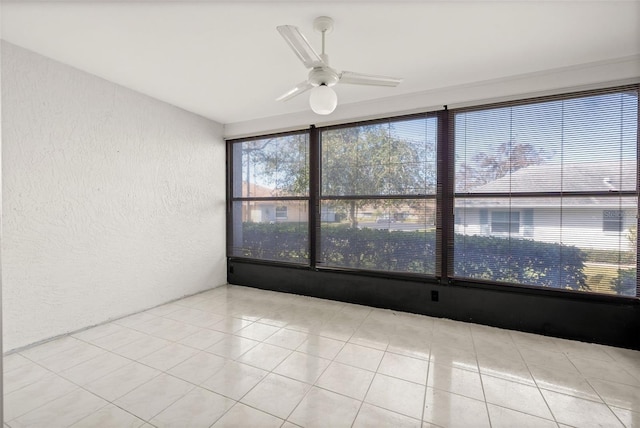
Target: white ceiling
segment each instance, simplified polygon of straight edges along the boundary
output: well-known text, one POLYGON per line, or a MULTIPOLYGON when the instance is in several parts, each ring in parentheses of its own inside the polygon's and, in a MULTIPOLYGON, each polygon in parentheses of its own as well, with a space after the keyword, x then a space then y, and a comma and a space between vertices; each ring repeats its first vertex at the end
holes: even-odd
POLYGON ((2 4, 2 39, 225 124, 309 111, 307 94, 286 102, 276 102, 275 98, 306 78, 307 72, 275 29, 278 24, 297 25, 319 51, 320 35, 311 28, 315 16, 328 15, 335 19, 335 30, 327 38, 327 51, 334 67, 353 71, 404 77, 404 82, 397 89, 343 85, 337 87, 340 106, 374 100, 518 75, 640 55, 640 1, 412 1, 271 2, 267 1, 102 1, 66 2, 51 0, 42 2, 5 0, 2 4))

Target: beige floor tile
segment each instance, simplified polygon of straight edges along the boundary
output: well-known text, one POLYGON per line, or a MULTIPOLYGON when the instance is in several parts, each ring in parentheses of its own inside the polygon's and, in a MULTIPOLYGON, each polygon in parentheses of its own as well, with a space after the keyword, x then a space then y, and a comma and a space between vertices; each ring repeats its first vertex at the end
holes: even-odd
POLYGON ((92 343, 93 341, 105 336, 121 331, 125 328, 121 325, 111 322, 86 329, 82 331, 72 334, 72 337, 79 339, 86 342, 92 343))
POLYGON ((481 373, 511 381, 522 383, 534 386, 536 385, 530 373, 529 367, 525 364, 523 360, 508 359, 497 356, 478 355, 478 365, 481 373))
POLYGON ((164 317, 170 319, 204 328, 207 328, 221 321, 224 317, 220 315, 205 311, 192 308, 183 308, 165 315, 164 317))
POLYGON ((29 361, 29 362, 15 369, 5 373, 3 377, 4 385, 4 394, 10 393, 33 383, 45 377, 49 376, 53 373, 39 365, 29 361))
POLYGON ((277 428, 282 426, 283 420, 274 416, 245 405, 241 403, 237 403, 222 417, 212 426, 215 428, 277 428))
POLYGON ((170 341, 178 341, 199 331, 199 327, 194 325, 165 318, 160 318, 136 326, 135 328, 148 334, 170 341))
POLYGON ((202 382, 201 386, 215 392, 235 400, 239 400, 266 376, 268 372, 248 365, 233 361, 227 361, 224 367, 217 371, 214 375, 202 382))
POLYGON ((334 427, 336 428, 343 427, 347 428, 351 427, 360 407, 360 401, 354 399, 315 387, 314 386, 296 408, 288 419, 295 424, 305 427, 314 428, 334 427))
POLYGON ((265 340, 265 344, 266 343, 286 348, 291 350, 295 350, 297 348, 308 338, 307 334, 297 331, 284 328, 281 329, 265 340))
POLYGON ((585 378, 580 373, 551 369, 543 366, 533 365, 529 365, 529 369, 533 376, 538 387, 542 389, 545 389, 594 401, 601 401, 599 396, 585 378))
POLYGON ((195 387, 191 384, 167 374, 162 374, 145 383, 116 400, 114 404, 144 420, 149 420, 192 390, 195 387))
POLYGON ((231 334, 236 332, 248 326, 254 322, 252 321, 241 318, 229 317, 225 317, 225 318, 209 327, 212 328, 211 329, 231 334))
POLYGON ((166 304, 164 304, 153 308, 146 311, 146 313, 160 317, 165 316, 169 314, 178 310, 182 309, 182 307, 174 302, 166 304))
POLYGON ((78 345, 81 341, 70 336, 64 336, 64 337, 52 340, 34 347, 20 351, 20 354, 29 359, 37 362, 78 345))
POLYGON ((635 412, 625 409, 610 406, 610 408, 613 412, 624 425, 628 428, 640 428, 640 412, 635 412))
POLYGON ((108 402, 82 389, 78 388, 68 394, 58 398, 10 422, 11 425, 17 427, 28 427, 32 428, 41 427, 45 428, 69 426, 89 415, 101 408, 107 406, 108 402))
POLYGON ((4 356, 3 361, 3 372, 6 373, 29 364, 33 364, 32 361, 26 358, 18 353, 8 355, 4 356))
POLYGON ((427 387, 423 421, 438 426, 456 428, 465 428, 470 427, 479 428, 490 427, 489 419, 485 402, 427 387))
POLYGON ((133 360, 137 360, 167 346, 172 345, 170 341, 153 336, 145 334, 137 339, 124 345, 114 349, 112 352, 133 360))
POLYGON ((407 417, 407 416, 384 409, 365 403, 364 402, 353 424, 353 428, 387 427, 400 428, 420 428, 421 425, 420 420, 407 417))
POLYGON ((502 337, 498 339, 493 338, 488 340, 484 335, 479 340, 475 335, 474 338, 475 349, 478 357, 483 356, 492 358, 519 361, 523 361, 518 347, 511 340, 507 333, 508 341, 504 341, 502 337))
POLYGON ((640 372, 636 376, 626 370, 616 362, 596 359, 591 359, 576 357, 571 357, 571 361, 584 376, 588 378, 594 378, 640 387, 640 372))
POLYGON ((431 348, 430 361, 437 364, 450 366, 467 370, 479 371, 476 354, 470 351, 453 348, 442 344, 432 344, 431 348))
POLYGON ((378 330, 374 327, 364 326, 364 325, 356 330, 348 342, 358 345, 385 351, 389 344, 391 334, 385 331, 378 330))
POLYGON ((560 370, 570 372, 576 372, 578 371, 570 360, 563 353, 547 349, 542 345, 536 348, 519 347, 521 354, 527 365, 531 364, 540 365, 557 370, 560 370))
POLYGON ((77 389, 78 386, 59 376, 52 373, 22 388, 10 393, 5 393, 4 398, 4 417, 6 421, 12 420, 49 402, 59 398, 77 389))
POLYGON ((221 357, 207 352, 201 351, 179 364, 168 370, 168 373, 179 378, 194 384, 199 385, 223 368, 228 361, 221 357))
POLYGON ((179 339, 179 343, 188 346, 192 347, 197 349, 204 350, 208 348, 221 340, 227 336, 227 334, 214 330, 204 328, 199 331, 180 340, 179 339))
POLYGON ((332 362, 316 382, 316 385, 324 389, 339 393, 358 400, 363 400, 376 373, 373 372, 335 362, 332 362))
POLYGON ((269 374, 246 395, 242 398, 241 402, 245 404, 273 415, 281 418, 286 419, 302 399, 310 386, 304 383, 275 374, 269 374))
POLYGON ((80 342, 78 345, 39 361, 38 363, 47 369, 57 373, 61 372, 77 365, 107 352, 107 351, 96 346, 80 342))
POLYGON ((589 383, 603 399, 605 403, 609 405, 626 409, 636 412, 640 412, 640 387, 637 387, 623 384, 596 379, 590 379, 589 383))
POLYGON ((152 379, 160 374, 161 372, 148 366, 133 362, 128 365, 121 368, 113 372, 108 375, 84 385, 84 388, 100 396, 109 401, 113 401, 152 379))
POLYGON ((298 351, 319 357, 329 359, 334 359, 342 349, 346 342, 320 336, 310 335, 304 343, 297 348, 298 351))
POLYGON ((137 428, 142 426, 145 422, 129 413, 111 404, 109 404, 72 425, 71 428, 98 428, 102 427, 107 428, 111 427, 116 428, 137 428))
POLYGON ((378 369, 378 373, 387 375, 410 381, 411 382, 422 384, 426 384, 427 378, 427 373, 429 366, 429 362, 426 360, 418 359, 392 353, 386 352, 382 360, 378 369))
POLYGON ((300 352, 293 352, 277 367, 273 371, 278 374, 301 381, 306 383, 313 384, 327 368, 332 361, 304 353, 300 352))
POLYGON ((496 405, 540 417, 544 419, 554 419, 550 411, 540 392, 540 390, 534 387, 485 375, 482 375, 482 379, 486 401, 496 405))
POLYGON ((189 428, 209 427, 234 405, 235 401, 201 388, 195 388, 172 404, 167 408, 153 418, 150 423, 159 428, 189 428))
POLYGON ((259 322, 256 322, 243 328, 234 333, 235 335, 259 341, 263 341, 281 329, 281 328, 266 324, 263 324, 259 322))
POLYGON ((536 417, 531 415, 497 406, 492 404, 487 404, 492 428, 512 428, 516 427, 521 428, 557 428, 557 424, 552 420, 548 420, 536 417))
POLYGON ((200 352, 197 349, 176 343, 172 343, 162 348, 137 360, 141 363, 162 371, 168 370, 200 352))
POLYGON ((139 331, 129 328, 125 328, 114 333, 99 338, 91 342, 95 345, 107 350, 113 351, 114 350, 137 340, 143 339, 146 335, 139 331))
POLYGON ((281 363, 286 358, 294 351, 273 345, 262 343, 260 343, 248 351, 238 358, 238 361, 249 365, 269 371, 271 371, 281 363))
POLYGON ((430 334, 428 335, 422 332, 422 336, 417 335, 408 335, 406 334, 390 336, 387 351, 393 353, 415 358, 427 360, 430 358, 431 346, 431 339, 430 334))
POLYGON ((236 286, 225 286, 14 353, 4 358, 5 426, 143 427, 164 426, 219 426, 296 428, 301 426, 450 427, 531 427, 622 426, 640 428, 640 352, 493 328, 479 325, 236 286))
POLYGON ((365 398, 365 402, 389 410, 417 419, 421 418, 424 400, 425 386, 388 376, 376 374, 368 392, 365 398))
POLYGON ((456 394, 483 401, 485 399, 480 375, 474 371, 470 371, 444 365, 435 364, 431 363, 429 367, 429 374, 427 386, 434 388, 444 390, 456 394))
POLYGON ((228 336, 206 349, 206 351, 229 359, 236 359, 260 343, 260 342, 245 338, 234 336, 228 336))
POLYGON ((384 355, 384 352, 380 350, 357 345, 351 343, 347 343, 336 357, 335 360, 342 363, 367 370, 373 371, 375 372, 380 364, 384 355))
POLYGON ((96 357, 79 364, 71 368, 61 372, 60 375, 69 380, 79 385, 84 385, 92 381, 102 377, 124 366, 129 364, 131 360, 110 352, 103 352, 96 357))
POLYGON ((555 418, 558 422, 581 427, 618 427, 623 428, 624 426, 609 408, 605 404, 586 400, 550 391, 543 390, 542 393, 555 418))

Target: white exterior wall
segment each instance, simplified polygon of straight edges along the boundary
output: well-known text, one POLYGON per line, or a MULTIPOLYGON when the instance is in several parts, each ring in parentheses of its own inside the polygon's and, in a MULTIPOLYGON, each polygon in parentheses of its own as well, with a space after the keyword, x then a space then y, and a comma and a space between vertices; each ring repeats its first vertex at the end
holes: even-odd
POLYGON ((4 350, 10 350, 122 316, 225 283, 226 279, 225 242, 225 156, 221 125, 15 46, 2 42, 3 202, 2 278, 4 303, 4 350))
MULTIPOLYGON (((625 230, 621 233, 603 231, 603 208, 563 208, 562 212, 557 208, 542 208, 533 208, 533 236, 526 238, 542 242, 559 243, 585 248, 626 251, 630 250, 627 234, 630 227, 635 226, 636 222, 636 210, 624 210, 624 219, 623 226, 625 230)), ((480 222, 479 208, 466 209, 464 218, 465 224, 455 224, 455 233, 473 235, 490 235, 490 226, 482 229, 480 222)), ((523 209, 513 208, 521 212, 520 234, 518 237, 525 237, 523 233, 522 215, 523 209)), ((490 223, 492 209, 488 208, 490 223)), ((506 208, 495 208, 503 212, 506 208)))
POLYGON ((562 236, 560 236, 560 213, 558 209, 536 209, 534 211, 534 239, 547 242, 559 242, 560 238, 565 245, 574 245, 580 248, 586 248, 627 251, 631 249, 627 236, 629 228, 636 225, 636 212, 632 210, 624 210, 623 233, 603 231, 603 208, 563 208, 562 213, 562 236))

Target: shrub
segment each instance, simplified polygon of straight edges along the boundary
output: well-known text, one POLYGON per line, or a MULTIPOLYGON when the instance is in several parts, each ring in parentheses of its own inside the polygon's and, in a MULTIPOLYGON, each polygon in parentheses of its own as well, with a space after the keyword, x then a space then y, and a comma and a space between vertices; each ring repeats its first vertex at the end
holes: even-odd
POLYGON ((584 272, 585 253, 577 247, 524 239, 507 239, 498 237, 470 235, 456 235, 454 241, 454 271, 456 276, 462 277, 491 280, 554 288, 573 289, 589 289, 584 272))
POLYGON ((612 281, 612 287, 618 295, 622 295, 636 297, 637 277, 637 270, 632 268, 633 269, 618 269, 618 277, 612 281))
POLYGON ((242 248, 234 251, 235 255, 260 259, 281 261, 299 263, 307 263, 309 258, 308 229, 307 223, 275 223, 273 224, 248 222, 243 224, 243 243, 242 248))
MULTIPOLYGON (((489 280, 555 288, 574 289, 588 289, 584 272, 585 253, 577 247, 529 240, 467 235, 456 235, 454 241, 454 273, 457 277, 489 280)), ((353 228, 346 225, 322 228, 320 239, 321 249, 320 260, 323 266, 345 267, 357 269, 417 273, 435 275, 436 247, 435 231, 391 231, 383 229, 353 228)), ((278 224, 244 223, 243 228, 243 255, 253 258, 308 263, 308 224, 282 223, 278 224)))

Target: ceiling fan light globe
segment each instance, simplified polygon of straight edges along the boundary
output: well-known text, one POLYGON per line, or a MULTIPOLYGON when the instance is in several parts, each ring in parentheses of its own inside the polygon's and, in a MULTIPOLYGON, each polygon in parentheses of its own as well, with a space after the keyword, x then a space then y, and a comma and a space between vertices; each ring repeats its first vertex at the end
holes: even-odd
POLYGON ((337 95, 333 89, 325 85, 320 85, 311 89, 311 92, 309 100, 311 109, 317 114, 322 115, 327 115, 332 113, 335 109, 337 105, 337 95))

